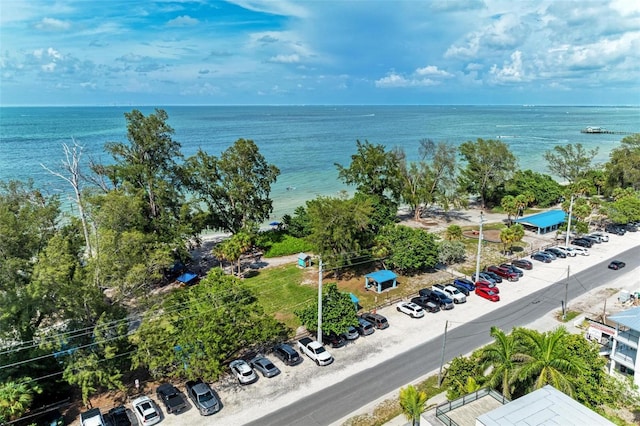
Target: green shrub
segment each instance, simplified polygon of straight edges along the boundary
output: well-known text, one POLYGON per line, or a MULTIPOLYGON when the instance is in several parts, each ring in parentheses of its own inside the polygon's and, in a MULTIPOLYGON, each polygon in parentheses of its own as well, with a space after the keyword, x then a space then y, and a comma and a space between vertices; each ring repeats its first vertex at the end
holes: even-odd
POLYGON ((312 245, 305 240, 288 235, 283 235, 279 241, 275 241, 271 243, 270 247, 266 248, 264 255, 265 258, 270 258, 294 254, 302 252, 307 252, 312 250, 312 245))

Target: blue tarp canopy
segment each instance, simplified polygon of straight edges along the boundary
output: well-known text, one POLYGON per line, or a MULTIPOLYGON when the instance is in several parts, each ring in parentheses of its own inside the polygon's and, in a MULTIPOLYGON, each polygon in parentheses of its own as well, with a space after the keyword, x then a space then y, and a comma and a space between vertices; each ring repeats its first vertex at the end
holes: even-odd
POLYGON ((397 275, 391 271, 387 270, 381 270, 365 275, 365 288, 368 289, 371 287, 375 287, 378 294, 382 291, 383 287, 383 283, 392 283, 385 287, 396 288, 398 283, 396 281, 397 275))
POLYGON ((538 233, 545 233, 557 229, 559 225, 565 222, 567 215, 563 210, 551 210, 518 219, 515 222, 534 227, 538 229, 538 233))
POLYGON ((358 304, 359 302, 359 301, 358 297, 353 294, 354 293, 349 293, 351 300, 354 304, 358 304))
POLYGON ((198 275, 194 273, 190 272, 186 272, 178 277, 177 281, 185 284, 189 284, 194 281, 198 278, 198 275))

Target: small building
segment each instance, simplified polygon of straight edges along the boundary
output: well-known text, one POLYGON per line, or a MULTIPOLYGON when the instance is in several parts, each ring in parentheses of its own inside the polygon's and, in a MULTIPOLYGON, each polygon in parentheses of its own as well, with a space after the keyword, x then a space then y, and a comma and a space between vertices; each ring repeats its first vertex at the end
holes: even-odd
POLYGON ((636 307, 610 316, 607 319, 616 324, 616 332, 613 338, 610 357, 609 370, 610 375, 615 370, 632 375, 634 384, 640 386, 640 356, 638 356, 638 349, 640 345, 640 307, 636 307))
POLYGON ((302 253, 299 253, 297 258, 298 260, 298 266, 302 268, 310 267, 312 262, 311 261, 311 256, 305 253, 301 252, 302 253))
POLYGON ((397 286, 397 275, 391 271, 387 270, 381 270, 365 275, 365 289, 368 290, 373 287, 377 293, 381 293, 384 290, 398 287, 397 286))
POLYGON ((562 425, 567 426, 584 426, 588 425, 609 426, 615 426, 613 423, 594 411, 581 404, 552 386, 548 385, 541 388, 477 417, 475 426, 502 426, 506 425, 515 426, 547 425, 552 426, 562 425))
POLYGON ((186 285, 188 286, 196 284, 199 280, 199 276, 196 274, 192 272, 186 272, 175 279, 182 285, 186 285))
POLYGON ((556 209, 528 216, 515 220, 516 223, 520 223, 527 228, 533 230, 538 234, 543 234, 557 230, 562 223, 566 222, 567 216, 564 211, 556 209))

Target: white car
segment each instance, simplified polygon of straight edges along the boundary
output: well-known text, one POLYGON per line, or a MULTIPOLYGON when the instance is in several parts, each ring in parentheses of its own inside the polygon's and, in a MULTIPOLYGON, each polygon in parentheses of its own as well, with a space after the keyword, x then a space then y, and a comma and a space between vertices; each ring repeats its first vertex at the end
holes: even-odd
POLYGON ((142 396, 133 400, 132 403, 133 410, 137 418, 140 425, 145 426, 155 425, 161 421, 161 416, 159 410, 154 402, 147 396, 142 396))
POLYGON ((601 242, 608 242, 609 240, 609 236, 606 234, 602 232, 595 232, 589 235, 599 238, 601 242))
POLYGON ((229 365, 232 371, 236 377, 240 384, 248 384, 253 383, 258 380, 258 376, 248 363, 243 360, 239 359, 231 362, 229 365))
POLYGON ((410 316, 413 318, 419 318, 424 317, 425 314, 423 309, 419 306, 411 302, 401 302, 397 304, 397 310, 410 316))
POLYGON ((571 247, 560 246, 555 247, 563 253, 568 257, 575 257, 577 254, 576 250, 575 252, 571 247))
POLYGON ((587 256, 590 254, 589 249, 583 247, 575 246, 570 248, 578 254, 585 256, 587 256))

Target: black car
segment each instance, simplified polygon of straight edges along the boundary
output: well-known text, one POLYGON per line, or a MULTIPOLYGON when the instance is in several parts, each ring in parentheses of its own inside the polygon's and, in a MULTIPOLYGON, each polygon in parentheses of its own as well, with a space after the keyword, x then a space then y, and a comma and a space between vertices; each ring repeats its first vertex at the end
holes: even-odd
POLYGON ((515 259, 511 261, 511 265, 520 268, 527 270, 531 270, 533 268, 533 264, 529 260, 523 259, 515 259))
POLYGON ((625 225, 624 229, 629 232, 637 232, 637 226, 634 224, 636 223, 629 223, 625 225))
POLYGON ((296 365, 302 362, 302 359, 297 351, 292 347, 285 343, 276 345, 273 349, 273 352, 275 356, 281 360, 285 365, 291 366, 296 365))
POLYGON ((503 263, 498 266, 500 266, 514 273, 519 277, 523 277, 524 273, 522 270, 512 264, 503 263))
POLYGON ((156 393, 157 397, 164 405, 167 413, 178 413, 186 409, 187 405, 185 400, 182 395, 172 384, 168 383, 163 383, 156 389, 156 393))
POLYGON ((608 268, 613 270, 617 270, 622 268, 626 266, 625 262, 623 262, 618 260, 614 260, 609 263, 608 268))
POLYGON ((583 238, 579 238, 571 241, 571 244, 582 247, 590 248, 593 246, 593 242, 583 238))
POLYGON ((346 344, 346 339, 344 336, 336 334, 337 333, 323 333, 322 337, 322 341, 329 344, 332 348, 340 348, 345 346, 346 344))
MULTIPOLYGON (((120 406, 110 409, 109 411, 105 417, 106 417, 107 422, 113 426, 131 426, 132 424, 130 419, 124 406, 120 406)), ((182 399, 183 405, 184 403, 184 399, 182 399)))
POLYGON ((543 252, 536 252, 531 255, 531 258, 539 261, 544 263, 548 263, 552 262, 552 261, 551 257, 547 254, 543 252))
POLYGON ((503 281, 502 277, 495 273, 490 271, 485 270, 483 273, 490 276, 493 280, 495 282, 499 284, 503 282, 503 281))
POLYGON ((557 258, 567 258, 566 253, 556 248, 552 247, 544 250, 544 252, 550 253, 554 254, 557 258))
POLYGON ((605 227, 605 232, 618 235, 623 235, 626 233, 626 229, 622 226, 613 224, 607 224, 605 227))
POLYGON ((440 307, 435 303, 431 301, 429 297, 425 297, 419 296, 420 297, 415 297, 411 299, 411 302, 419 306, 425 310, 425 311, 433 313, 438 312, 440 311, 440 307))

